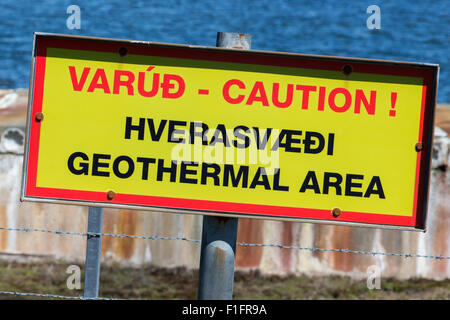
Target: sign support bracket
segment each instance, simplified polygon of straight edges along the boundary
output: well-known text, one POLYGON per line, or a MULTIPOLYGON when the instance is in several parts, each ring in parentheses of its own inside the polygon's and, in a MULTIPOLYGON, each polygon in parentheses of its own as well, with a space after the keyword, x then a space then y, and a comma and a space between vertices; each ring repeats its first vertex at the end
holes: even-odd
POLYGON ((88 222, 88 233, 94 233, 87 236, 86 254, 85 263, 84 297, 85 298, 97 298, 99 289, 100 266, 101 262, 101 242, 102 236, 101 236, 103 221, 103 208, 97 207, 89 207, 88 222))
MULTIPOLYGON (((238 218, 210 216, 204 215, 203 220, 201 250, 199 273, 198 300, 231 300, 233 293, 234 270, 238 224, 238 218)), ((245 49, 249 51, 251 44, 251 34, 246 34, 218 32, 216 47, 245 49)))

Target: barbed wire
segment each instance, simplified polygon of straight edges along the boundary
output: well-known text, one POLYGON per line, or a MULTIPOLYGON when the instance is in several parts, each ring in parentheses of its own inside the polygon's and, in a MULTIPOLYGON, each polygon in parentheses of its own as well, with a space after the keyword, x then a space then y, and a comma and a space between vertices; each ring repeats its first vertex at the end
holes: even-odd
POLYGON ((94 298, 90 298, 79 296, 69 296, 50 294, 45 294, 30 292, 24 292, 4 291, 0 291, 0 294, 8 295, 21 296, 31 296, 47 298, 60 299, 82 300, 122 300, 124 299, 112 298, 98 297, 94 298))
MULTIPOLYGON (((342 248, 327 248, 311 247, 293 246, 278 244, 261 244, 237 242, 237 246, 250 247, 270 247, 282 249, 290 249, 317 252, 334 252, 354 254, 390 256, 409 258, 421 258, 442 260, 446 260, 450 259, 450 256, 434 255, 427 255, 412 253, 397 253, 373 251, 354 250, 342 248)), ((97 237, 102 236, 106 237, 125 238, 148 240, 178 240, 199 243, 202 241, 198 239, 193 239, 182 236, 159 236, 155 235, 151 236, 105 233, 83 232, 78 232, 29 228, 26 227, 22 228, 0 227, 0 230, 23 232, 40 232, 61 235, 71 235, 89 237, 97 237)))
POLYGON ((87 232, 76 232, 68 231, 52 230, 32 228, 28 228, 26 227, 22 228, 18 228, 0 227, 0 230, 14 231, 23 232, 39 232, 56 234, 61 235, 71 235, 92 237, 101 236, 113 237, 122 238, 131 238, 147 240, 181 240, 195 242, 201 242, 197 239, 190 239, 185 237, 179 236, 145 236, 122 234, 101 233, 87 232))
POLYGON ((296 246, 289 246, 274 244, 261 244, 241 243, 237 243, 238 245, 243 246, 253 247, 257 246, 264 247, 274 247, 284 249, 292 249, 313 251, 334 252, 347 253, 368 255, 372 255, 376 256, 377 255, 394 256, 408 258, 412 257, 419 258, 442 259, 450 259, 450 256, 432 255, 428 255, 405 253, 396 253, 384 252, 366 251, 345 249, 329 248, 306 247, 296 246))

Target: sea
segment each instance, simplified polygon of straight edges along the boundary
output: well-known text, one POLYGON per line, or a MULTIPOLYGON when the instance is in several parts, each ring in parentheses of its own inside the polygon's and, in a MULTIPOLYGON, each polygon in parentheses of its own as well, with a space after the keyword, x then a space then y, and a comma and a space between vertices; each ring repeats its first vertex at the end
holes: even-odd
POLYGON ((215 46, 217 32, 229 32, 250 33, 252 37, 251 49, 338 56, 432 63, 440 64, 438 103, 450 103, 450 62, 449 58, 450 22, 450 0, 417 1, 397 0, 386 1, 376 0, 365 1, 349 0, 332 1, 328 0, 214 0, 139 0, 112 0, 66 1, 48 0, 36 1, 14 0, 0 0, 0 89, 28 88, 29 84, 33 32, 43 32, 197 45, 215 46), (79 8, 79 27, 73 23, 73 5, 79 8))

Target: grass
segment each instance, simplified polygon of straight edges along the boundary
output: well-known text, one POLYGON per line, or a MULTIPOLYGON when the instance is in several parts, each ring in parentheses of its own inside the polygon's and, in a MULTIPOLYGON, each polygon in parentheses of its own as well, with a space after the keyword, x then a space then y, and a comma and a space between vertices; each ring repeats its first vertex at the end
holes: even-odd
MULTIPOLYGON (((450 299, 450 279, 439 281, 420 279, 399 280, 381 278, 381 290, 368 290, 365 279, 357 280, 341 276, 318 276, 312 277, 304 275, 300 276, 263 276, 256 272, 235 272, 234 299, 238 300, 245 299, 259 300, 268 299, 279 300, 328 299, 440 299, 446 300, 450 299)), ((99 296, 129 299, 196 299, 198 282, 198 271, 181 268, 165 269, 148 266, 137 268, 115 264, 117 265, 102 265, 101 272, 99 296)), ((34 262, 23 262, 0 260, 0 291, 31 292, 72 296, 83 296, 83 289, 67 289, 66 281, 70 274, 66 273, 67 268, 71 263, 53 260, 34 262)), ((41 299, 34 297, 12 296, 3 294, 0 299, 41 299)), ((81 283, 83 283, 84 274, 82 269, 81 276, 81 283)))

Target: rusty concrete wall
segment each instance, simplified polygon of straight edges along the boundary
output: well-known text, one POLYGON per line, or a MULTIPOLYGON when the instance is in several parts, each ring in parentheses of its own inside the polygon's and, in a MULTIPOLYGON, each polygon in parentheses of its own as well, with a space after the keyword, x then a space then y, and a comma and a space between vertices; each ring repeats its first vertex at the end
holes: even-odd
MULTIPOLYGON (((270 243, 305 247, 338 248, 367 251, 398 252, 450 256, 450 174, 447 170, 449 155, 447 134, 450 130, 450 109, 439 109, 436 123, 444 130, 436 130, 436 141, 433 156, 433 165, 436 169, 432 171, 429 213, 426 233, 285 222, 250 219, 239 219, 238 241, 248 243, 270 243)), ((25 129, 26 91, 0 91, 0 227, 24 227, 66 231, 87 232, 87 207, 19 202, 23 155, 23 138, 20 131, 12 128, 25 129)), ((236 269, 247 270, 257 269, 266 274, 304 273, 309 274, 340 274, 364 278, 368 266, 376 264, 381 267, 383 277, 395 277, 399 278, 422 277, 437 279, 450 278, 450 263, 448 259, 443 260, 350 254, 346 253, 283 249, 268 247, 251 247, 237 246, 236 269)), ((137 239, 104 237, 102 247, 102 258, 105 263, 112 261, 136 265, 147 263, 168 267, 183 266, 190 268, 199 268, 200 243, 180 240, 141 240, 137 239)), ((201 239, 201 216, 112 209, 105 209, 103 233, 172 236, 182 236, 193 239, 201 239)), ((67 235, 57 235, 38 232, 16 232, 0 230, 0 253, 44 255, 83 262, 85 253, 85 237, 67 235)))

